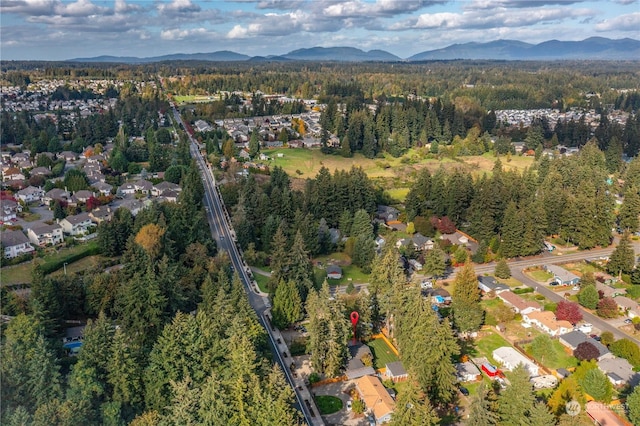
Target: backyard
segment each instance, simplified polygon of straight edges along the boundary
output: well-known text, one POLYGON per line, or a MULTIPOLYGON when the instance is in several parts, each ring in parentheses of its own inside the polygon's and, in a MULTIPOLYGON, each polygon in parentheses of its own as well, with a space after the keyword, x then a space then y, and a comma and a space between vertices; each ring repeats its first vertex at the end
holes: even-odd
POLYGON ((316 404, 321 415, 326 415, 335 413, 342 409, 343 403, 341 399, 337 397, 328 395, 319 395, 315 397, 316 404))
MULTIPOLYGON (((562 344, 557 340, 552 340, 554 352, 550 358, 549 357, 543 362, 539 362, 546 367, 553 369, 564 368, 570 368, 578 366, 578 360, 567 352, 562 344)), ((530 350, 530 345, 523 347, 529 355, 533 356, 530 350)))
POLYGON ((395 362, 399 360, 398 356, 394 352, 383 339, 375 339, 368 342, 367 343, 373 355, 373 365, 376 370, 379 369, 384 368, 387 363, 395 362))

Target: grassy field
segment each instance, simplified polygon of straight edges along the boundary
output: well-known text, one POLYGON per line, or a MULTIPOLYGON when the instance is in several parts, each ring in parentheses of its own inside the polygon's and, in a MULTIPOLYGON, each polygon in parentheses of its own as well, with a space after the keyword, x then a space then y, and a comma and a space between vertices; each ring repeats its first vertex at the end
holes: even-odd
POLYGON ((254 273, 253 276, 259 288, 262 292, 269 293, 267 286, 268 281, 269 277, 256 273, 254 273))
MULTIPOLYGON (((98 243, 93 241, 86 244, 79 245, 69 248, 65 248, 47 255, 37 261, 42 265, 43 269, 59 265, 58 271, 62 271, 64 259, 77 255, 85 251, 91 251, 98 243)), ((9 285, 27 283, 31 283, 31 277, 33 269, 35 265, 31 262, 27 262, 13 266, 5 267, 0 270, 0 276, 2 285, 9 285)), ((81 270, 90 267, 92 261, 88 261, 86 257, 75 262, 69 262, 67 265, 67 274, 71 270, 81 270), (81 263, 76 267, 76 263, 81 263)), ((91 256, 96 258, 101 256, 91 256)))
POLYGON ((314 268, 314 273, 317 282, 322 283, 326 277, 326 266, 329 264, 338 264, 342 269, 342 278, 338 280, 332 279, 328 281, 330 285, 347 285, 350 281, 356 284, 369 283, 369 275, 364 273, 359 267, 350 264, 351 260, 347 254, 335 252, 329 255, 317 257, 313 261, 320 262, 325 266, 322 268, 314 268))
POLYGON ((386 189, 385 192, 389 197, 396 201, 401 203, 405 201, 407 195, 408 195, 410 188, 389 188, 391 189, 386 189))
MULTIPOLYGON (((546 361, 542 364, 546 366, 546 367, 554 369, 563 368, 570 368, 578 366, 578 360, 574 357, 566 352, 563 345, 557 340, 552 340, 553 347, 555 354, 555 359, 550 361, 546 361)), ((525 346, 524 349, 529 355, 534 356, 529 352, 529 347, 525 346)))
POLYGON ((506 341, 503 337, 494 333, 492 333, 479 339, 476 343, 476 354, 470 354, 474 357, 479 356, 483 356, 487 358, 491 361, 495 363, 495 361, 492 356, 493 351, 498 348, 504 346, 511 347, 510 343, 506 341))
MULTIPOLYGON (((100 263, 106 259, 108 259, 103 256, 99 255, 95 255, 86 257, 78 261, 66 265, 67 274, 73 274, 81 271, 90 270, 92 271, 97 270, 100 265, 100 263)), ((64 266, 63 269, 59 269, 51 274, 51 275, 55 276, 64 275, 64 266)))
POLYGON ((377 369, 384 368, 386 364, 391 362, 398 361, 399 359, 392 350, 383 339, 375 339, 368 342, 367 345, 371 349, 374 359, 374 368, 377 369))
POLYGON ((211 102, 219 100, 219 95, 214 96, 192 95, 177 95, 173 97, 174 101, 179 104, 190 103, 202 103, 211 102))
MULTIPOLYGON (((318 150, 279 148, 262 151, 271 158, 269 164, 273 166, 277 165, 283 168, 288 174, 302 178, 314 177, 322 166, 326 167, 332 172, 336 170, 347 170, 354 166, 361 167, 370 178, 395 178, 399 180, 394 183, 394 187, 401 188, 410 180, 417 170, 427 168, 434 172, 441 166, 446 168, 463 167, 475 173, 491 172, 496 158, 491 155, 460 157, 455 160, 448 158, 437 159, 433 158, 426 158, 421 151, 414 149, 409 150, 406 154, 398 158, 387 155, 383 158, 368 159, 357 153, 352 158, 347 158, 336 155, 327 155, 318 150), (282 157, 277 156, 282 153, 282 157)), ((513 156, 510 162, 502 159, 504 168, 521 170, 533 164, 533 158, 513 156)), ((394 195, 401 196, 402 191, 394 195)))
POLYGON ((23 220, 27 222, 32 222, 40 219, 41 215, 37 213, 30 213, 24 212, 19 214, 19 217, 23 220))
POLYGON ((315 398, 318 409, 322 415, 326 415, 335 413, 342 409, 343 403, 341 399, 337 397, 333 396, 325 395, 319 395, 315 397, 315 398))
POLYGON ((541 282, 545 282, 552 278, 553 278, 553 274, 550 273, 541 269, 536 270, 528 271, 525 273, 535 280, 541 282))

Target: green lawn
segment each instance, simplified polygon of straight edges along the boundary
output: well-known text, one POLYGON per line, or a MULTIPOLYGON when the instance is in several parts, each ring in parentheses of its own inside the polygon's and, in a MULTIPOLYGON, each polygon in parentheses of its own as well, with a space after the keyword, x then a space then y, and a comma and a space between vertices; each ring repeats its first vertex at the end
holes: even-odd
POLYGON ((535 280, 541 282, 545 282, 552 278, 553 278, 553 274, 541 269, 537 270, 529 271, 525 272, 535 280))
POLYGON ((384 192, 390 197, 398 202, 404 202, 409 192, 410 188, 389 188, 391 189, 386 189, 384 192))
POLYGON ((374 359, 374 368, 377 369, 384 368, 386 364, 391 362, 398 361, 399 359, 392 350, 383 339, 375 339, 368 342, 367 345, 371 349, 374 359))
POLYGON ((259 288, 262 292, 269 293, 267 286, 268 281, 269 277, 257 273, 253 273, 254 280, 255 280, 258 285, 259 288))
POLYGON ((493 351, 498 348, 504 346, 511 347, 511 344, 498 334, 493 333, 479 339, 476 343, 476 354, 469 354, 473 357, 479 356, 483 356, 487 358, 491 361, 495 363, 495 361, 492 357, 493 351))
POLYGON ((328 281, 329 285, 346 285, 350 282, 349 277, 354 284, 369 283, 369 274, 365 274, 360 268, 354 265, 350 265, 351 260, 348 255, 344 253, 337 252, 329 255, 318 257, 314 259, 317 262, 322 262, 324 268, 314 268, 314 274, 316 282, 320 283, 324 282, 326 275, 326 266, 329 264, 339 264, 342 269, 342 278, 338 280, 332 279, 328 281))
POLYGON ((41 219, 41 215, 37 213, 25 212, 19 214, 20 218, 27 222, 32 222, 41 219))
MULTIPOLYGON (((564 347, 557 339, 552 341, 555 354, 555 360, 549 361, 545 361, 544 365, 549 368, 555 369, 562 368, 570 368, 578 366, 578 360, 574 357, 565 352, 564 347)), ((533 356, 529 351, 527 346, 525 349, 529 355, 533 356)))
MULTIPOLYGON (((52 268, 52 272, 63 269, 65 259, 69 260, 76 256, 80 256, 84 253, 90 254, 97 246, 96 240, 91 242, 74 246, 70 248, 64 248, 46 255, 41 259, 36 260, 45 271, 52 268)), ((34 266, 33 262, 26 262, 13 266, 5 267, 0 270, 0 276, 2 285, 9 285, 27 283, 31 283, 31 277, 34 266)), ((71 271, 80 270, 90 264, 86 262, 82 263, 77 269, 74 265, 87 259, 82 258, 74 262, 67 262, 67 272, 71 271)))
POLYGON ((335 413, 342 409, 343 403, 341 399, 337 397, 333 396, 325 395, 319 395, 315 397, 315 398, 318 409, 321 415, 326 415, 335 413))

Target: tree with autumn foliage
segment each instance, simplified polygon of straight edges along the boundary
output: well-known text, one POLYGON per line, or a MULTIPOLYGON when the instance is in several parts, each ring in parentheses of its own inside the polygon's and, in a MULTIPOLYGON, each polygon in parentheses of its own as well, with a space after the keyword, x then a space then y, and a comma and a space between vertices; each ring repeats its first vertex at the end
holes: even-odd
POLYGON ((135 237, 135 242, 139 245, 146 251, 150 258, 155 259, 160 254, 162 246, 162 238, 165 233, 165 229, 153 223, 144 226, 139 230, 135 237))
POLYGON ((596 309, 599 316, 603 318, 616 318, 619 313, 617 304, 613 298, 609 297, 604 297, 599 301, 596 309))
POLYGON ((555 313, 557 320, 565 320, 575 325, 583 319, 582 313, 578 304, 573 302, 563 300, 558 303, 555 313))

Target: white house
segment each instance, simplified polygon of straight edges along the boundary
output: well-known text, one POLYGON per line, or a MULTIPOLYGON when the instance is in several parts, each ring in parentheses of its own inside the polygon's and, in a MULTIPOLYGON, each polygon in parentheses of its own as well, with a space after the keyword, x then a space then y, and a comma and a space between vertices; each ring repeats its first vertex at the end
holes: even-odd
POLYGON ((68 191, 58 188, 54 188, 49 191, 45 193, 43 200, 45 204, 49 204, 55 200, 66 201, 70 198, 70 194, 68 191))
POLYGON ((55 223, 51 225, 46 224, 32 227, 28 229, 27 234, 30 241, 35 245, 41 246, 56 245, 63 242, 64 239, 62 227, 58 224, 55 223))
POLYGON ((4 256, 9 259, 33 252, 35 250, 24 233, 18 229, 13 231, 7 231, 0 233, 0 241, 4 252, 4 256))
POLYGON ((183 189, 178 185, 168 181, 164 181, 152 186, 151 195, 154 196, 158 196, 163 195, 167 191, 179 192, 183 189))
POLYGON ((135 194, 136 190, 135 184, 131 183, 126 183, 122 185, 117 189, 118 194, 125 195, 130 195, 135 194))
POLYGON ((478 380, 481 376, 481 372, 475 364, 469 361, 464 362, 456 364, 456 373, 457 381, 462 382, 469 382, 478 380))
POLYGON ((519 364, 522 364, 531 377, 538 376, 539 374, 538 366, 526 357, 512 347, 503 346, 494 350, 492 354, 494 359, 502 365, 503 369, 510 371, 514 370, 519 364))
POLYGON ((16 202, 12 200, 5 199, 0 201, 2 207, 1 209, 2 217, 2 221, 9 221, 17 218, 17 213, 23 210, 22 209, 21 205, 16 202))
POLYGON ((84 212, 77 215, 69 216, 65 218, 60 221, 64 233, 74 236, 80 236, 85 235, 88 231, 89 227, 93 226, 93 223, 89 214, 84 212))
POLYGON ((620 311, 624 314, 630 318, 640 317, 640 305, 634 300, 624 296, 616 296, 613 298, 617 304, 620 311))
POLYGON ((103 182, 98 181, 91 186, 102 195, 107 196, 111 194, 111 191, 113 187, 110 184, 103 182))
POLYGON ((41 202, 45 194, 43 189, 32 186, 28 186, 28 187, 18 191, 15 196, 22 201, 27 204, 33 202, 41 202))
POLYGON ((541 308, 539 304, 533 301, 526 300, 522 298, 514 293, 510 291, 504 291, 497 294, 497 297, 501 299, 505 304, 509 306, 517 313, 523 314, 527 314, 536 311, 541 311, 541 308))

